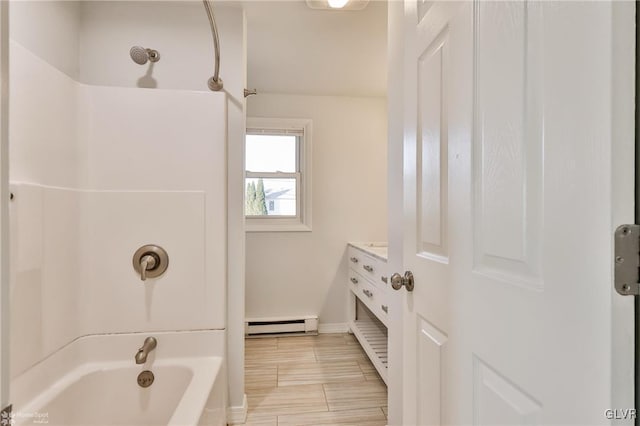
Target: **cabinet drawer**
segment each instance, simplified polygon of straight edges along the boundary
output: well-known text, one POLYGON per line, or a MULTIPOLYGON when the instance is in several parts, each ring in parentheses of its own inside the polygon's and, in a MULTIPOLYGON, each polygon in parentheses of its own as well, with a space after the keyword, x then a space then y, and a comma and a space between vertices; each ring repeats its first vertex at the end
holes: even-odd
POLYGON ((361 270, 362 260, 362 256, 365 254, 360 251, 352 247, 349 247, 348 252, 348 263, 350 268, 359 272, 361 270))
POLYGON ((387 319, 388 321, 389 306, 388 299, 384 293, 379 292, 379 296, 377 300, 375 312, 377 316, 384 324, 388 326, 387 319))
POLYGON ((359 254, 355 254, 349 258, 357 259, 357 262, 353 262, 351 267, 368 279, 377 287, 385 291, 388 287, 389 278, 387 271, 387 266, 386 262, 363 253, 359 251, 359 254))
POLYGON ((388 306, 386 295, 377 288, 371 284, 368 280, 365 280, 356 284, 352 284, 351 289, 359 300, 360 299, 367 307, 383 324, 387 325, 387 313, 384 309, 388 306))
POLYGON ((376 308, 379 296, 378 296, 376 288, 367 281, 365 281, 357 290, 355 293, 356 295, 372 312, 378 316, 378 312, 376 308))
MULTIPOLYGON (((385 326, 388 326, 387 319, 388 321, 388 299, 386 293, 377 288, 374 289, 373 295, 370 299, 370 303, 368 305, 369 308, 385 326)), ((363 297, 365 296, 363 293, 363 297)))
POLYGON ((349 282, 348 283, 350 289, 356 294, 357 294, 367 281, 363 276, 353 270, 349 270, 348 277, 349 282))
POLYGON ((387 269, 387 263, 378 259, 375 259, 376 263, 374 269, 373 277, 372 278, 374 285, 383 291, 386 292, 390 289, 390 275, 387 269))
POLYGON ((374 282, 376 277, 379 273, 379 267, 377 259, 362 253, 360 266, 362 274, 369 278, 374 282))

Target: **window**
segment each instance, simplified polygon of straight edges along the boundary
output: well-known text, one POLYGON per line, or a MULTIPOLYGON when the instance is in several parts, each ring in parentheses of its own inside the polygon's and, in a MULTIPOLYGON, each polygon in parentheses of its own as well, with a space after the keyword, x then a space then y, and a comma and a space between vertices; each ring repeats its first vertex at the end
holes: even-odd
POLYGON ((311 120, 248 118, 245 145, 245 212, 247 231, 311 231, 311 120))

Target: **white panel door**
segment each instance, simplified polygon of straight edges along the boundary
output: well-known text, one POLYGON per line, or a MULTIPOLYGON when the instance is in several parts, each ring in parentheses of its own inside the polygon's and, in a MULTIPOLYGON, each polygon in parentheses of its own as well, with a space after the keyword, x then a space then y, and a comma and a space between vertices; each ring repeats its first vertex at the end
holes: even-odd
POLYGON ((633 66, 633 4, 507 1, 437 2, 406 0, 405 4, 404 123, 403 189, 404 193, 404 267, 415 274, 415 290, 405 293, 403 311, 404 358, 403 423, 407 425, 472 424, 477 425, 608 424, 606 409, 632 408, 633 367, 632 302, 612 292, 612 234, 618 217, 633 218, 633 203, 616 201, 622 187, 633 191, 633 66), (618 53, 620 42, 631 49, 618 53), (620 323, 626 334, 613 330, 620 323))

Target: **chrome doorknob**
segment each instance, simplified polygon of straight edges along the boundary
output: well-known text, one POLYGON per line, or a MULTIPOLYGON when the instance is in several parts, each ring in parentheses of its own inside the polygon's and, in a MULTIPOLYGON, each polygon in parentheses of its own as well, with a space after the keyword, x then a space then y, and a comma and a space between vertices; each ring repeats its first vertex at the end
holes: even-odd
POLYGON ((413 291, 414 287, 414 279, 413 275, 411 271, 406 271, 403 277, 398 273, 394 273, 391 277, 391 285, 394 290, 400 290, 404 286, 409 292, 413 291))

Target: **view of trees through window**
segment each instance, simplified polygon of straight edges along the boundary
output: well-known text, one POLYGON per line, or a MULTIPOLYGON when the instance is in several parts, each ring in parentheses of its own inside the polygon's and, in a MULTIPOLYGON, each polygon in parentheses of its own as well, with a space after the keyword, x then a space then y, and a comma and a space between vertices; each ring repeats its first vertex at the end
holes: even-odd
MULTIPOLYGON (((296 178, 274 177, 255 177, 251 178, 246 178, 245 191, 245 216, 296 216, 297 212, 296 192, 297 186, 296 178)), ((273 174, 264 173, 268 176, 273 174)))
POLYGON ((245 214, 252 216, 260 216, 268 214, 264 187, 264 182, 262 178, 257 180, 257 184, 252 181, 247 183, 245 203, 245 214))

